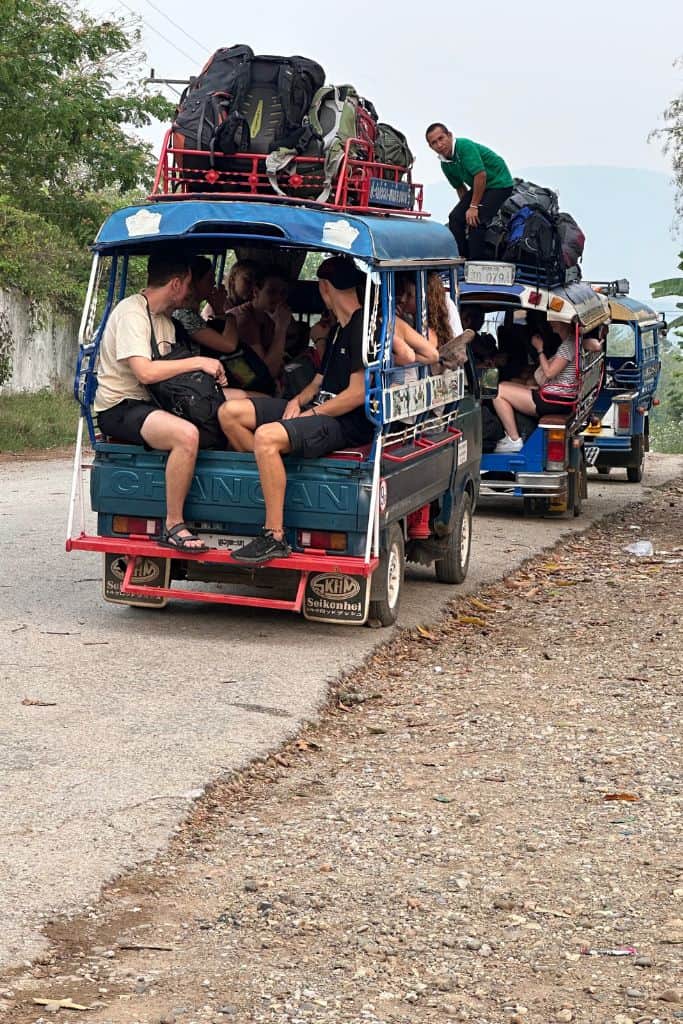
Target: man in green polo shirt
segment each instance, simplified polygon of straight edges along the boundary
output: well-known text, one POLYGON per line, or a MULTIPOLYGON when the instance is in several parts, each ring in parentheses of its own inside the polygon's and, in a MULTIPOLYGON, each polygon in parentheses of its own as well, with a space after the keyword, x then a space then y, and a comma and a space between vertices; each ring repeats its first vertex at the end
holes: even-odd
POLYGON ((449 214, 449 227, 457 242, 460 255, 472 259, 487 258, 484 241, 486 230, 496 212, 512 192, 513 180, 505 161, 489 148, 465 138, 455 138, 443 123, 433 123, 426 129, 426 138, 429 145, 439 157, 442 169, 449 182, 457 191, 460 201, 449 214))

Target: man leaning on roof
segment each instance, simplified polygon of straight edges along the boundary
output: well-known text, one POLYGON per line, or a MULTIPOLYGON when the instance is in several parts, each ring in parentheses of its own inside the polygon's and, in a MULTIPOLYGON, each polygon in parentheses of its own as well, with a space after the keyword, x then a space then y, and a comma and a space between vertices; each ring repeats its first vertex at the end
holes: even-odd
POLYGON ((461 256, 474 260, 487 258, 484 242, 486 230, 497 211, 512 192, 513 182, 510 172, 503 158, 487 147, 465 138, 455 138, 443 123, 435 122, 426 129, 426 139, 430 147, 440 159, 443 172, 450 183, 457 191, 460 201, 450 213, 448 225, 455 238, 461 256))

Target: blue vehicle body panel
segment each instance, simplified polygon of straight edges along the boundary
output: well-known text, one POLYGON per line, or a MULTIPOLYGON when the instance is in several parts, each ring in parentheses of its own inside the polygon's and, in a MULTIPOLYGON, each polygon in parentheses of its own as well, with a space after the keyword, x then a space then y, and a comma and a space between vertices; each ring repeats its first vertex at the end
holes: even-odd
POLYGON ((536 428, 526 441, 521 451, 516 453, 486 453, 482 455, 481 466, 481 472, 536 473, 544 471, 545 457, 545 433, 544 429, 536 428))
POLYGON ((607 350, 605 379, 593 411, 600 424, 595 428, 588 428, 584 434, 584 441, 592 464, 605 467, 630 467, 634 469, 641 465, 644 452, 648 447, 649 417, 659 380, 660 366, 658 331, 661 323, 658 312, 647 304, 629 296, 619 294, 610 299, 613 325, 626 325, 633 331, 633 352, 629 355, 616 355, 607 350), (616 404, 628 404, 630 418, 628 428, 617 428, 615 421, 617 416, 616 404), (643 345, 643 332, 651 336, 655 344, 643 345))
POLYGON ((224 247, 227 236, 247 240, 264 239, 277 244, 351 254, 370 263, 425 261, 438 261, 458 258, 457 246, 450 231, 442 224, 405 218, 344 214, 295 206, 248 202, 183 201, 145 204, 116 211, 105 221, 92 248, 102 254, 115 250, 122 252, 144 252, 162 240, 195 242, 201 251, 209 251, 213 237, 224 247))

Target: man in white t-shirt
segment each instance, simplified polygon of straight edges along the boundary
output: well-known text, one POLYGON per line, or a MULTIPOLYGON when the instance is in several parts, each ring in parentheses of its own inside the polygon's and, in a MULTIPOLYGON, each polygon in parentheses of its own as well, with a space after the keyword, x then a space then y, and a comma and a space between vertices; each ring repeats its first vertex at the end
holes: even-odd
POLYGON ((225 372, 219 360, 200 356, 182 359, 152 360, 151 333, 153 329, 161 355, 167 355, 175 343, 175 328, 170 316, 174 310, 187 304, 191 283, 189 258, 170 250, 155 253, 149 257, 147 286, 140 294, 132 295, 120 302, 109 316, 100 347, 98 370, 98 384, 94 406, 101 432, 118 440, 168 452, 166 467, 166 519, 162 542, 179 550, 194 553, 208 550, 183 521, 183 505, 191 484, 199 445, 199 434, 196 425, 159 408, 146 387, 181 374, 199 370, 214 376, 221 387, 226 385, 225 372))

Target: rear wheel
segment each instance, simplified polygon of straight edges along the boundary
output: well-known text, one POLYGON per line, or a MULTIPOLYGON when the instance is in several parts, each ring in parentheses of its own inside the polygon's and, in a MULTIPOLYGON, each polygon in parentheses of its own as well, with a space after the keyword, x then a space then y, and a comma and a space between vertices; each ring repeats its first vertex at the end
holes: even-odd
POLYGON ((465 492, 462 496, 456 514, 454 528, 448 538, 448 550, 444 557, 435 561, 435 573, 437 581, 449 584, 460 584, 466 578, 470 556, 472 528, 472 502, 469 493, 465 492))
POLYGON ((645 447, 643 437, 634 437, 632 444, 632 451, 637 460, 636 465, 627 466, 626 470, 628 482, 634 483, 638 483, 642 481, 644 468, 644 453, 645 447))
POLYGON ((390 626, 397 620, 404 575, 405 560, 403 536, 399 526, 395 524, 388 529, 380 557, 380 562, 372 577, 371 584, 372 589, 368 615, 369 619, 378 620, 382 626, 390 626))
POLYGON ((581 514, 583 496, 586 494, 587 483, 586 474, 586 468, 583 451, 580 449, 576 467, 572 471, 570 468, 568 483, 568 499, 567 508, 575 518, 581 514))

